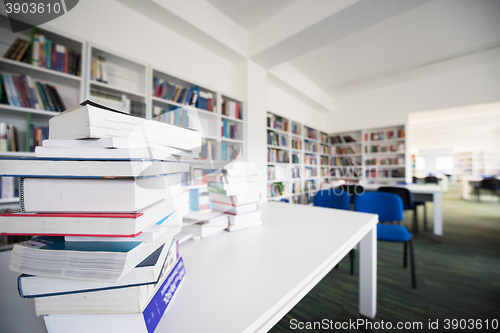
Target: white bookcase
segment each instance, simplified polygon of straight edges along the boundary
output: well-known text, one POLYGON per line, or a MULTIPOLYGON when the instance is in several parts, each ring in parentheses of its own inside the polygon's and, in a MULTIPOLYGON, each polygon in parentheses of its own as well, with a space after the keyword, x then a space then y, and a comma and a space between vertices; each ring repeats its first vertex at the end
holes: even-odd
POLYGON ((268 150, 268 186, 267 197, 269 201, 279 201, 283 199, 287 200, 291 203, 310 204, 313 194, 319 189, 327 185, 329 180, 328 167, 328 154, 330 150, 328 143, 328 135, 317 130, 287 118, 278 115, 272 112, 268 112, 267 120, 268 150), (321 165, 321 156, 327 157, 326 165, 321 165), (279 161, 273 157, 278 154, 282 154, 283 158, 279 161))
MULTIPOLYGON (((124 109, 129 101, 144 104, 144 117, 150 119, 155 117, 153 111, 154 107, 170 110, 181 107, 187 110, 195 111, 197 120, 193 127, 202 130, 206 141, 212 143, 213 161, 218 162, 228 162, 232 159, 231 154, 241 151, 238 159, 244 158, 246 137, 246 117, 244 103, 228 95, 169 74, 154 65, 148 64, 100 45, 70 37, 61 32, 39 29, 35 30, 43 34, 55 42, 80 53, 81 57, 79 75, 73 75, 0 57, 0 74, 29 75, 35 80, 55 86, 66 107, 75 105, 86 99, 93 99, 94 93, 112 95, 121 100, 124 109), (153 83, 154 76, 189 88, 199 87, 201 92, 213 94, 213 112, 186 105, 183 105, 154 96, 153 83), (105 59, 106 83, 93 77, 93 59, 96 55, 105 59), (228 107, 228 113, 222 114, 223 106, 228 107), (227 126, 231 131, 222 132, 223 126, 227 126)), ((0 122, 14 125, 17 131, 18 145, 21 151, 9 152, 0 152, 0 156, 34 156, 34 153, 23 151, 26 146, 26 133, 30 123, 36 126, 47 126, 50 118, 58 114, 58 112, 33 109, 5 104, 0 104, 0 122)), ((29 30, 14 34, 10 30, 10 25, 6 17, 0 15, 0 54, 4 55, 18 37, 30 42, 32 37, 29 30)), ((9 208, 17 203, 18 199, 0 199, 0 208, 9 208)), ((207 165, 202 158, 199 162, 193 161, 193 168, 207 165)))
POLYGON ((360 182, 364 175, 363 163, 364 159, 363 150, 362 131, 351 131, 339 133, 330 134, 330 146, 331 150, 330 157, 330 175, 333 179, 347 183, 351 183, 355 184, 360 182))

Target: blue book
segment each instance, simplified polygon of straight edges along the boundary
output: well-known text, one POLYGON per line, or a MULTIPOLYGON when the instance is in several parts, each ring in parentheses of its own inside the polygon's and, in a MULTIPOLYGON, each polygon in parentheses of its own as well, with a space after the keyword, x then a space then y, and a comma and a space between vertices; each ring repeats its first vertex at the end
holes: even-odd
POLYGON ((121 314, 117 314, 107 315, 103 314, 93 315, 52 315, 44 316, 44 320, 48 331, 52 333, 61 333, 70 331, 76 333, 97 332, 117 332, 152 333, 155 331, 167 308, 171 302, 182 280, 186 274, 186 268, 181 257, 174 267, 164 279, 156 286, 154 295, 152 296, 147 305, 141 313, 121 314))
POLYGON ((115 283, 55 278, 23 274, 18 277, 18 290, 21 297, 26 298, 42 297, 98 291, 124 288, 128 287, 158 283, 162 277, 161 273, 165 265, 173 265, 178 258, 177 243, 173 241, 169 244, 163 244, 134 268, 126 275, 115 283))
POLYGON ((67 242, 60 236, 46 236, 36 237, 24 242, 15 244, 12 253, 10 270, 24 274, 71 279, 110 282, 116 282, 167 241, 171 242, 176 234, 180 231, 180 227, 171 227, 163 229, 161 235, 155 240, 151 242, 124 241, 118 242, 67 242))

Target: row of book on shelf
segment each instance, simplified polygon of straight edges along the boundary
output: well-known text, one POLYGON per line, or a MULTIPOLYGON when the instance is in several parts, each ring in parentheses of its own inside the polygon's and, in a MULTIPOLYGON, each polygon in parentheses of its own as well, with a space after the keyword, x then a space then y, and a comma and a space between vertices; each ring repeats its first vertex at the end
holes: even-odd
POLYGON ((0 122, 0 152, 12 152, 21 151, 34 152, 36 147, 42 145, 42 141, 48 138, 48 126, 37 126, 29 121, 28 120, 26 127, 25 140, 26 138, 25 147, 20 147, 20 141, 19 134, 17 128, 13 124, 9 124, 4 122, 0 122))
POLYGON ((290 178, 292 179, 296 179, 301 178, 301 167, 292 167, 288 168, 288 166, 273 165, 269 165, 267 166, 268 176, 268 180, 282 180, 290 178))
POLYGON ((365 153, 378 153, 395 152, 399 152, 404 153, 405 151, 405 144, 403 143, 398 143, 400 144, 382 145, 375 145, 365 146, 365 153))
POLYGON ((96 56, 92 56, 91 63, 92 64, 91 71, 91 80, 100 82, 104 83, 108 83, 107 66, 105 57, 101 55, 94 55, 96 56))
POLYGON ((278 149, 270 148, 268 148, 268 162, 271 163, 289 163, 289 156, 287 151, 278 149))
MULTIPOLYGON (((279 116, 277 116, 273 114, 267 114, 267 127, 271 129, 274 129, 283 131, 288 132, 289 130, 289 121, 279 116)), ((293 129, 294 125, 292 122, 292 127, 293 129)))
POLYGON ((405 137, 405 130, 403 129, 399 129, 397 130, 377 131, 378 132, 365 133, 365 141, 380 141, 385 140, 404 139, 405 137))
POLYGON ((119 94, 107 92, 99 91, 94 89, 90 91, 90 96, 93 101, 100 104, 126 113, 135 116, 144 118, 146 114, 146 107, 145 103, 129 99, 126 94, 119 94))
POLYGON ((285 135, 281 134, 271 131, 268 130, 268 134, 267 143, 269 145, 271 145, 283 147, 287 147, 287 138, 285 135))
POLYGON ((384 170, 372 169, 370 170, 366 170, 365 173, 366 178, 401 178, 405 177, 405 174, 404 169, 384 170))
POLYGON ((43 34, 35 32, 35 28, 32 28, 32 37, 31 41, 27 41, 21 38, 16 39, 4 55, 4 58, 31 64, 36 66, 54 70, 72 75, 81 75, 81 53, 70 49, 63 45, 55 43, 49 38, 43 34))
POLYGON ((336 155, 353 155, 357 154, 356 148, 355 150, 354 147, 343 147, 345 148, 339 147, 335 147, 334 149, 336 155))
POLYGON ((202 139, 197 132, 108 110, 91 102, 85 102, 49 119, 49 137, 35 151, 36 158, 0 158, 0 177, 20 177, 21 211, 0 215, 0 233, 7 235, 36 236, 13 247, 10 269, 20 273, 18 291, 22 297, 34 298, 36 314, 43 315, 48 332, 101 332, 116 331, 153 332, 186 272, 175 237, 181 230, 183 217, 189 210, 189 193, 181 187, 181 174, 190 170, 189 163, 177 162, 177 156, 198 154, 202 139), (122 123, 131 124, 125 128, 122 123), (144 136, 143 127, 148 134, 144 136))
POLYGON ((304 162, 305 164, 314 165, 318 164, 317 156, 309 154, 305 154, 304 157, 304 162))
POLYGON ((302 140, 293 139, 292 137, 292 143, 291 148, 299 150, 303 149, 302 148, 302 140))
POLYGON ((241 140, 240 135, 241 137, 240 129, 240 125, 229 121, 230 120, 223 119, 225 120, 222 120, 221 132, 221 136, 225 138, 228 138, 237 140, 241 140))
POLYGON ((335 135, 337 136, 330 136, 330 143, 333 145, 337 144, 354 143, 357 141, 349 135, 345 135, 341 136, 339 135, 335 135))
POLYGON ((347 157, 332 157, 331 160, 331 164, 329 165, 336 166, 356 166, 360 164, 353 158, 347 157))
POLYGON ((314 140, 317 140, 318 138, 318 134, 317 130, 308 127, 304 127, 305 133, 306 138, 314 140))
POLYGON ((216 112, 216 102, 214 98, 213 93, 204 91, 200 87, 188 88, 173 84, 174 83, 169 83, 165 80, 154 77, 153 80, 153 96, 159 98, 183 105, 192 105, 197 108, 213 112, 216 112))
POLYGON ((391 158, 387 157, 388 158, 377 158, 369 159, 365 160, 365 164, 368 165, 405 165, 404 158, 400 157, 395 157, 391 158))
POLYGON ((173 110, 157 106, 153 106, 153 114, 156 120, 179 126, 191 128, 193 127, 193 120, 189 114, 189 110, 182 108, 175 107, 173 110))
POLYGON ((58 111, 60 112, 65 110, 65 106, 54 85, 44 84, 34 80, 29 75, 19 75, 19 76, 3 73, 0 76, 0 102, 8 104, 12 106, 23 107, 51 111, 58 111))
POLYGON ((243 120, 243 111, 241 107, 240 103, 234 101, 224 100, 223 98, 222 105, 222 115, 233 118, 243 120))

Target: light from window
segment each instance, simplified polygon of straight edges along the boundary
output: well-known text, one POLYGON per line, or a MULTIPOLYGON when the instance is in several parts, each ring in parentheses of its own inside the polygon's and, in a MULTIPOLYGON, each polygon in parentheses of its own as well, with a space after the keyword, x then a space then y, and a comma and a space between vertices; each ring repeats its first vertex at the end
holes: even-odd
POLYGON ((449 155, 451 156, 436 156, 435 159, 435 169, 438 170, 453 170, 454 168, 454 160, 453 156, 449 155))
POLYGON ((427 170, 426 169, 426 158, 422 156, 420 156, 416 158, 416 170, 421 171, 427 170))

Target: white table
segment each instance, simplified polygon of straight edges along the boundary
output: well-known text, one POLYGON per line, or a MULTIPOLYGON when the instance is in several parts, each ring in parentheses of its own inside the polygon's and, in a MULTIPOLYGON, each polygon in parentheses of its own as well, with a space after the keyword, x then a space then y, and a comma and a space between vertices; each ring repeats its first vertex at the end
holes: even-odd
MULTIPOLYGON (((438 185, 426 185, 410 184, 408 185, 389 185, 393 186, 406 188, 412 192, 413 192, 415 201, 433 201, 433 233, 438 236, 443 236, 443 226, 442 203, 442 188, 438 185)), ((362 186, 367 190, 375 190, 382 186, 386 186, 387 185, 375 184, 363 184, 362 186)))
MULTIPOLYGON (((181 245, 180 251, 185 263, 187 273, 155 332, 267 332, 313 288, 356 244, 360 242, 360 287, 359 310, 361 314, 374 319, 376 312, 376 262, 377 254, 376 225, 378 220, 376 215, 275 202, 261 204, 264 223, 262 227, 231 233, 223 232, 198 241, 189 241, 181 245)), ((23 299, 17 295, 16 284, 17 274, 8 271, 9 252, 0 253, 0 279, 1 283, 0 302, 0 327, 9 329, 4 332, 45 332, 42 318, 34 316, 33 300, 23 299)))
MULTIPOLYGON (((460 177, 461 187, 461 198, 467 200, 471 199, 470 198, 471 182, 474 182, 479 183, 482 179, 483 181, 484 177, 476 176, 462 176, 460 177)), ((494 178, 500 179, 500 175, 494 178)))

